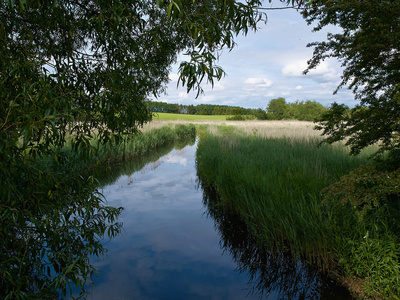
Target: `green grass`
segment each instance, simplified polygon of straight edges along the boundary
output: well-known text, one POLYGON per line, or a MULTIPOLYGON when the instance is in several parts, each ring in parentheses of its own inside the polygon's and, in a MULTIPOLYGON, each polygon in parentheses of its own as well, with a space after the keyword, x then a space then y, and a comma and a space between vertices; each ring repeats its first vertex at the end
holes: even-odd
POLYGON ((207 134, 202 136, 197 153, 197 161, 198 171, 203 183, 207 185, 214 185, 225 204, 238 211, 263 243, 268 243, 273 247, 288 247, 295 253, 308 255, 310 259, 321 259, 329 261, 328 252, 329 247, 328 242, 324 236, 324 218, 320 205, 320 192, 323 188, 336 181, 347 172, 365 161, 365 159, 347 156, 347 150, 328 146, 317 148, 318 140, 299 141, 295 142, 286 138, 267 139, 240 135, 228 131, 223 137, 212 136, 207 134))
POLYGON ((348 155, 348 149, 344 147, 327 145, 317 148, 319 139, 315 138, 310 139, 268 138, 244 135, 230 127, 221 127, 220 136, 202 132, 196 156, 198 176, 201 184, 205 189, 213 188, 217 191, 222 206, 237 212, 262 246, 271 249, 280 249, 289 250, 293 253, 328 271, 335 270, 338 259, 336 250, 338 238, 332 237, 332 233, 338 234, 337 230, 331 231, 329 222, 330 212, 322 203, 321 190, 338 180, 342 176, 367 161, 366 157, 354 157, 348 155))
POLYGON ((290 251, 340 278, 353 292, 360 291, 359 296, 371 299, 400 299, 400 245, 399 224, 400 212, 399 195, 396 189, 398 178, 396 173, 374 171, 372 164, 370 178, 364 179, 365 172, 360 167, 368 162, 368 150, 359 156, 352 156, 348 154, 349 149, 341 144, 317 146, 321 138, 302 136, 297 138, 289 137, 271 137, 259 136, 253 129, 253 134, 247 133, 235 126, 219 126, 210 133, 205 127, 200 130, 200 140, 196 155, 197 169, 200 184, 205 191, 210 190, 216 191, 219 197, 218 204, 237 213, 263 248, 290 251), (369 213, 362 219, 358 218, 356 206, 347 202, 350 197, 361 194, 362 203, 358 209, 365 209, 369 213), (353 170, 361 170, 361 175, 344 176, 353 170), (369 205, 376 193, 378 203, 369 205), (342 183, 336 189, 332 188, 340 179, 342 183), (370 193, 363 194, 366 187, 371 188, 370 193), (330 185, 330 194, 324 189, 330 185), (385 197, 384 188, 390 192, 385 197), (352 178, 359 179, 354 185, 352 178))
POLYGON ((153 116, 153 120, 226 120, 226 118, 231 116, 225 115, 194 115, 182 114, 162 113, 157 113, 153 116))
MULTIPOLYGON (((170 124, 155 128, 148 129, 145 132, 127 136, 117 144, 113 142, 105 145, 99 144, 97 140, 91 142, 91 150, 92 154, 85 157, 81 157, 74 152, 70 146, 66 146, 57 153, 57 158, 65 162, 63 165, 73 173, 79 174, 88 173, 97 177, 103 177, 106 169, 118 163, 138 158, 152 151, 156 150, 169 144, 189 138, 195 138, 196 134, 196 127, 192 124, 170 124)), ((55 157, 46 157, 39 163, 46 164, 51 164, 55 157)))

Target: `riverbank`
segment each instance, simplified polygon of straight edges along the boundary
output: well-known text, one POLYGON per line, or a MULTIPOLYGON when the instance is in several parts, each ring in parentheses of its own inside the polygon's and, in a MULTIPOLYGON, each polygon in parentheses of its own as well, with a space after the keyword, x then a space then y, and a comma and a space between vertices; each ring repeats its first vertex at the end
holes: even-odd
MULTIPOLYGON (((196 127, 192 124, 188 123, 184 124, 168 124, 164 123, 159 126, 147 124, 136 135, 127 136, 118 143, 111 143, 104 145, 95 140, 91 142, 91 151, 94 155, 89 155, 85 157, 79 156, 75 154, 71 147, 67 146, 59 150, 58 155, 59 159, 64 158, 69 162, 64 167, 78 174, 85 173, 93 175, 103 174, 109 166, 125 161, 134 159, 157 149, 175 141, 190 138, 195 138, 196 134, 196 127)), ((54 157, 45 157, 43 163, 47 160, 50 164, 54 157)))
MULTIPOLYGON (((397 222, 393 217, 398 215, 398 210, 393 207, 389 210, 388 205, 370 210, 365 214, 363 220, 359 218, 359 207, 352 208, 349 203, 331 195, 335 189, 334 184, 344 178, 351 171, 357 172, 367 161, 368 152, 356 157, 348 156, 348 149, 340 144, 329 146, 317 147, 320 138, 314 134, 308 136, 307 131, 312 129, 312 123, 298 123, 297 127, 290 123, 281 122, 282 128, 274 132, 268 121, 255 124, 251 122, 236 122, 237 126, 233 125, 213 126, 201 135, 197 155, 198 172, 202 185, 216 189, 222 204, 238 213, 262 246, 272 249, 288 250, 326 271, 349 288, 354 295, 364 298, 377 299, 399 299, 399 237, 396 233, 397 222)), ((348 188, 344 185, 336 187, 336 192, 348 188)), ((341 196, 347 196, 345 191, 341 196)))

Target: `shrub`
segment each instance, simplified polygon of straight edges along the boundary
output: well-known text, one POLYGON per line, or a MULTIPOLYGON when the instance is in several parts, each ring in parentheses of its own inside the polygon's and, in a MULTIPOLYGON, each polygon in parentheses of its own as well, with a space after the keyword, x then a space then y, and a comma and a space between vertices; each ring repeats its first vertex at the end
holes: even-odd
POLYGON ((345 275, 355 275, 364 280, 363 288, 366 296, 374 296, 379 295, 385 299, 400 299, 400 193, 400 169, 392 171, 382 169, 376 164, 370 163, 358 167, 324 190, 324 196, 323 203, 329 213, 328 223, 338 262, 344 271, 345 275))
POLYGON ((400 168, 393 171, 388 171, 380 170, 374 165, 370 163, 361 166, 344 176, 337 182, 333 184, 323 191, 324 195, 324 204, 332 206, 345 206, 354 211, 358 218, 362 220, 367 213, 372 213, 383 206, 392 206, 399 202, 400 190, 400 168))

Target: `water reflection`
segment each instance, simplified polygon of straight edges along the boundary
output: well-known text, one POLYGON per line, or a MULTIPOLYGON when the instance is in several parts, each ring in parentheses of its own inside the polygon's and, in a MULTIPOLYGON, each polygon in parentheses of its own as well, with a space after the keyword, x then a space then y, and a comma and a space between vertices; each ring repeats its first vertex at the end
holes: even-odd
POLYGON ((214 189, 204 188, 203 201, 207 208, 207 214, 214 220, 216 229, 219 233, 221 237, 221 248, 232 256, 237 265, 237 271, 248 274, 249 278, 249 287, 252 294, 255 294, 264 299, 333 299, 353 299, 346 289, 336 284, 329 279, 323 276, 318 270, 303 262, 295 258, 286 252, 273 252, 260 248, 257 244, 253 236, 247 230, 246 226, 235 213, 221 206, 214 189))
POLYGON ((106 244, 108 255, 102 258, 93 258, 92 262, 100 273, 94 280, 95 286, 89 289, 88 298, 99 300, 126 299, 261 299, 348 299, 342 294, 337 294, 335 286, 325 285, 319 276, 309 268, 305 268, 300 262, 291 260, 287 254, 273 255, 256 247, 245 228, 235 217, 218 208, 209 191, 204 192, 205 197, 203 202, 203 191, 197 187, 198 183, 195 164, 196 145, 164 149, 161 154, 154 153, 150 159, 133 162, 119 166, 108 180, 104 180, 103 192, 111 206, 124 207, 119 220, 123 223, 123 233, 106 244), (325 287, 330 288, 330 292, 325 291, 325 287), (332 291, 333 298, 329 298, 332 291))
POLYGON ((121 163, 115 164, 108 168, 101 174, 95 175, 100 181, 100 186, 110 185, 114 183, 122 176, 126 175, 130 176, 134 173, 140 170, 144 172, 149 168, 155 168, 162 162, 162 157, 174 150, 180 151, 186 151, 183 149, 187 146, 194 146, 195 142, 196 142, 195 138, 184 139, 178 140, 173 143, 168 143, 164 145, 160 146, 155 150, 150 152, 145 155, 137 157, 128 161, 125 161, 121 163))
MULTIPOLYGON (((222 253, 219 244, 219 237, 215 231, 212 220, 206 217, 205 208, 202 202, 202 192, 196 188, 195 145, 174 150, 147 163, 140 171, 129 173, 127 169, 123 169, 124 174, 102 189, 110 205, 125 207, 119 219, 123 224, 123 234, 115 238, 105 245, 108 250, 107 257, 100 259, 94 258, 93 262, 99 272, 99 276, 94 279, 96 285, 88 290, 92 293, 92 299, 238 299, 244 299, 248 293, 247 288, 248 275, 235 272, 236 265, 230 255, 222 253)), ((257 297, 251 297, 247 299, 257 299, 257 297)))

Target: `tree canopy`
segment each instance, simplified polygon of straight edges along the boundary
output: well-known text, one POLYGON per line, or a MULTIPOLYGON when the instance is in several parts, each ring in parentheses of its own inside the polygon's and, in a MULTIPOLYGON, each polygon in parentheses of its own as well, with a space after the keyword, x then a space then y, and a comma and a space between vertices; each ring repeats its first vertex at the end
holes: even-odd
POLYGON ((168 103, 156 101, 148 101, 147 104, 150 111, 155 113, 159 112, 170 113, 184 114, 201 115, 251 115, 257 113, 255 109, 246 108, 234 106, 209 104, 187 105, 172 103, 168 103))
POLYGON ((180 81, 189 89, 201 89, 200 84, 205 76, 209 82, 224 75, 222 69, 215 65, 217 51, 225 47, 230 48, 234 46, 234 34, 254 29, 261 16, 254 7, 260 5, 259 1, 250 1, 246 4, 220 1, 158 1, 146 0, 111 3, 107 1, 73 0, 69 1, 9 1, 1 1, 0 14, 0 55, 2 67, 0 76, 1 92, 2 129, 0 133, 2 140, 10 139, 9 132, 23 133, 25 147, 30 147, 32 151, 40 146, 53 145, 62 145, 65 140, 64 131, 75 135, 77 144, 84 143, 91 134, 93 127, 97 129, 102 140, 107 140, 111 135, 133 132, 148 119, 149 113, 142 102, 151 94, 157 95, 164 91, 171 65, 179 52, 186 50, 190 60, 182 64, 180 81))
POLYGON ((90 172, 75 172, 67 168, 78 165, 63 151, 63 147, 71 145, 75 152, 83 158, 93 152, 92 140, 96 138, 102 143, 120 141, 123 134, 135 133, 141 125, 150 119, 151 114, 146 105, 148 97, 164 92, 171 66, 180 52, 185 51, 189 59, 180 66, 180 80, 189 90, 196 89, 201 92, 201 82, 205 80, 212 83, 223 76, 223 71, 216 63, 220 50, 233 48, 235 35, 255 29, 262 16, 256 8, 262 3, 258 0, 238 1, 208 0, 204 1, 182 0, 163 1, 159 0, 112 1, 74 0, 58 1, 20 0, 1 0, 0 5, 0 223, 0 288, 1 298, 53 299, 57 293, 65 294, 69 285, 83 286, 95 271, 88 261, 88 256, 105 253, 100 240, 104 234, 112 236, 119 232, 120 226, 116 221, 120 209, 106 206, 101 195, 96 189, 96 181, 90 172))
POLYGON ((344 70, 341 83, 338 89, 346 85, 353 90, 355 97, 361 102, 348 114, 338 114, 346 110, 335 104, 318 127, 324 130, 323 134, 327 136, 326 141, 331 142, 348 139, 347 144, 351 146, 352 153, 357 153, 368 145, 379 143, 381 152, 385 150, 399 151, 400 147, 399 131, 400 127, 400 2, 395 0, 388 1, 368 0, 337 0, 333 1, 316 0, 308 2, 303 11, 303 15, 309 24, 316 22, 315 30, 319 30, 328 25, 337 25, 343 30, 338 34, 328 34, 326 41, 312 43, 308 46, 314 47, 314 53, 307 71, 315 67, 326 58, 337 58, 342 64, 344 70))

